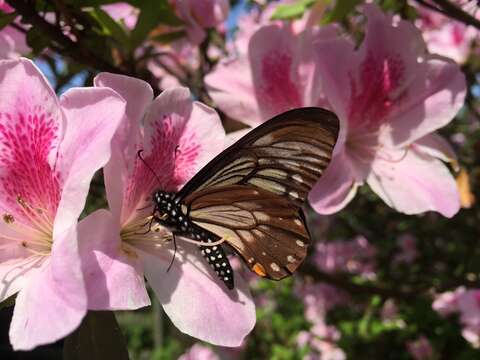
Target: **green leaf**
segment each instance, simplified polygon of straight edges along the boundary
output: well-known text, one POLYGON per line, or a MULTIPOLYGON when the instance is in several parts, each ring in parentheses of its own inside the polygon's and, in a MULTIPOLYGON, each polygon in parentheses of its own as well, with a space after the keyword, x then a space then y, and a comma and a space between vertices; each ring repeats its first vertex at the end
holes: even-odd
POLYGON ((298 0, 297 2, 290 4, 282 4, 277 7, 275 11, 271 17, 272 20, 279 20, 299 18, 303 15, 307 8, 314 4, 316 0, 298 0))
POLYGON ((108 36, 112 36, 119 44, 124 46, 128 46, 129 40, 128 36, 123 27, 112 18, 111 18, 109 14, 104 11, 100 8, 94 8, 90 13, 95 19, 101 27, 102 31, 102 34, 108 36))
POLYGON ((12 22, 17 16, 17 14, 15 13, 4 14, 0 13, 1 14, 0 19, 0 30, 1 30, 12 22))
POLYGON ((177 26, 182 24, 181 20, 176 16, 173 9, 169 4, 167 0, 146 0, 142 2, 140 10, 141 11, 136 25, 132 32, 131 39, 131 48, 133 49, 139 46, 147 37, 150 32, 156 27, 161 24, 172 26, 177 26))
POLYGON ((125 340, 116 320, 113 312, 103 311, 89 311, 83 320, 79 328, 65 339, 63 353, 63 360, 102 360, 107 359, 128 360, 129 358, 125 340))
POLYGON ((33 25, 27 32, 26 36, 26 40, 28 45, 32 50, 34 54, 38 54, 42 51, 47 47, 48 47, 50 43, 49 38, 35 27, 33 25))
POLYGON ((15 304, 17 294, 13 294, 15 295, 12 295, 6 299, 4 301, 0 302, 0 309, 1 309, 12 306, 15 304))
POLYGON ((336 22, 340 22, 347 17, 347 16, 358 4, 362 2, 362 0, 338 0, 335 4, 334 8, 322 19, 322 24, 326 24, 336 22))

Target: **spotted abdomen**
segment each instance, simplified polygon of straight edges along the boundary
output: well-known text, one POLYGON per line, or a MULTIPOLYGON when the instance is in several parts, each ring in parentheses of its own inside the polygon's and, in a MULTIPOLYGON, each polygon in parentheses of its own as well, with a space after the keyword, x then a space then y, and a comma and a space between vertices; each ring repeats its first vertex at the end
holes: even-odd
POLYGON ((223 249, 221 245, 214 246, 199 246, 202 254, 211 266, 218 276, 225 284, 229 289, 233 289, 234 285, 233 270, 223 249))

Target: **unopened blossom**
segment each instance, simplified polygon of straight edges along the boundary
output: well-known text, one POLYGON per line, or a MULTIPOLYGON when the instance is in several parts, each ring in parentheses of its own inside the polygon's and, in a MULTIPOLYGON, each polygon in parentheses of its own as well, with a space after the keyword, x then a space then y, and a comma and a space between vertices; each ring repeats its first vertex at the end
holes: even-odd
POLYGON ((319 43, 315 46, 317 68, 330 108, 339 116, 341 123, 340 138, 330 165, 310 194, 309 199, 312 206, 318 213, 329 214, 340 210, 355 196, 357 188, 365 183, 387 204, 398 211, 408 214, 436 211, 447 217, 453 216, 460 208, 459 196, 454 178, 443 161, 453 160, 454 154, 447 142, 434 132, 450 122, 463 104, 466 90, 465 79, 458 65, 448 59, 427 53, 421 34, 412 24, 383 13, 375 5, 365 5, 362 10, 368 19, 365 37, 359 48, 343 37, 319 43))
MULTIPOLYGON (((3 29, 0 30, 0 59, 9 59, 18 58, 19 56, 28 54, 30 52, 30 48, 27 46, 26 39, 26 35, 17 29, 10 25, 6 25, 3 29)), ((0 0, 0 15, 4 14, 8 14, 14 11, 12 8, 2 0, 0 0)))
POLYGON ((29 59, 0 60, 0 164, 0 199, 2 216, 0 224, 0 302, 15 294, 16 300, 9 335, 14 350, 28 350, 40 345, 53 342, 71 333, 80 323, 87 310, 87 296, 82 272, 78 246, 77 220, 84 206, 92 175, 107 162, 110 156, 110 142, 125 112, 125 101, 111 89, 99 88, 70 89, 59 100, 45 78, 29 59))
POLYGON ((177 191, 216 154, 223 150, 225 134, 217 113, 212 109, 198 102, 192 101, 190 91, 185 88, 173 88, 166 90, 153 101, 152 89, 146 82, 125 76, 102 73, 95 78, 95 85, 109 87, 118 92, 127 102, 126 116, 113 140, 111 161, 104 167, 105 186, 110 211, 98 210, 80 222, 80 243, 90 310, 105 310, 134 309, 151 304, 143 281, 145 277, 171 320, 182 332, 217 345, 238 346, 255 324, 255 309, 247 287, 240 277, 236 275, 236 289, 228 290, 212 271, 196 246, 188 243, 180 237, 176 238, 178 250, 174 253, 171 232, 152 221, 152 195, 155 190, 177 191), (138 150, 142 150, 143 161, 139 158, 138 150))

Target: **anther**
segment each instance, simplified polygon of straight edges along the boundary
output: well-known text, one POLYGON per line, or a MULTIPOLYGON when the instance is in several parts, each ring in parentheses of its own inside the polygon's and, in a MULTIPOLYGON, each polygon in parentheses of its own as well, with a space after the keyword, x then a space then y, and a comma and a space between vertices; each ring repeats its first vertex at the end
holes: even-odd
POLYGON ((6 224, 11 224, 15 221, 15 217, 14 219, 13 215, 7 213, 3 215, 3 219, 6 224))

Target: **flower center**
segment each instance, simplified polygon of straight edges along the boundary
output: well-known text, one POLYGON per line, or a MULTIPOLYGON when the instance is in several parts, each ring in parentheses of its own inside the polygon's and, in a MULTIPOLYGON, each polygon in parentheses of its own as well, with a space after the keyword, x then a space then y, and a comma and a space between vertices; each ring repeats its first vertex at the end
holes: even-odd
POLYGON ((47 256, 50 254, 53 241, 53 220, 44 209, 33 207, 18 194, 16 200, 18 213, 20 220, 18 222, 14 215, 5 212, 2 217, 4 222, 11 231, 3 233, 1 237, 9 242, 13 241, 18 243, 26 250, 36 255, 47 256))
POLYGON ((129 222, 123 226, 120 232, 120 236, 122 241, 122 245, 128 245, 126 246, 122 246, 123 250, 128 254, 134 252, 131 247, 145 246, 157 248, 163 246, 166 242, 171 240, 172 238, 171 232, 164 227, 153 220, 153 216, 151 215, 147 217, 139 217, 129 222))

